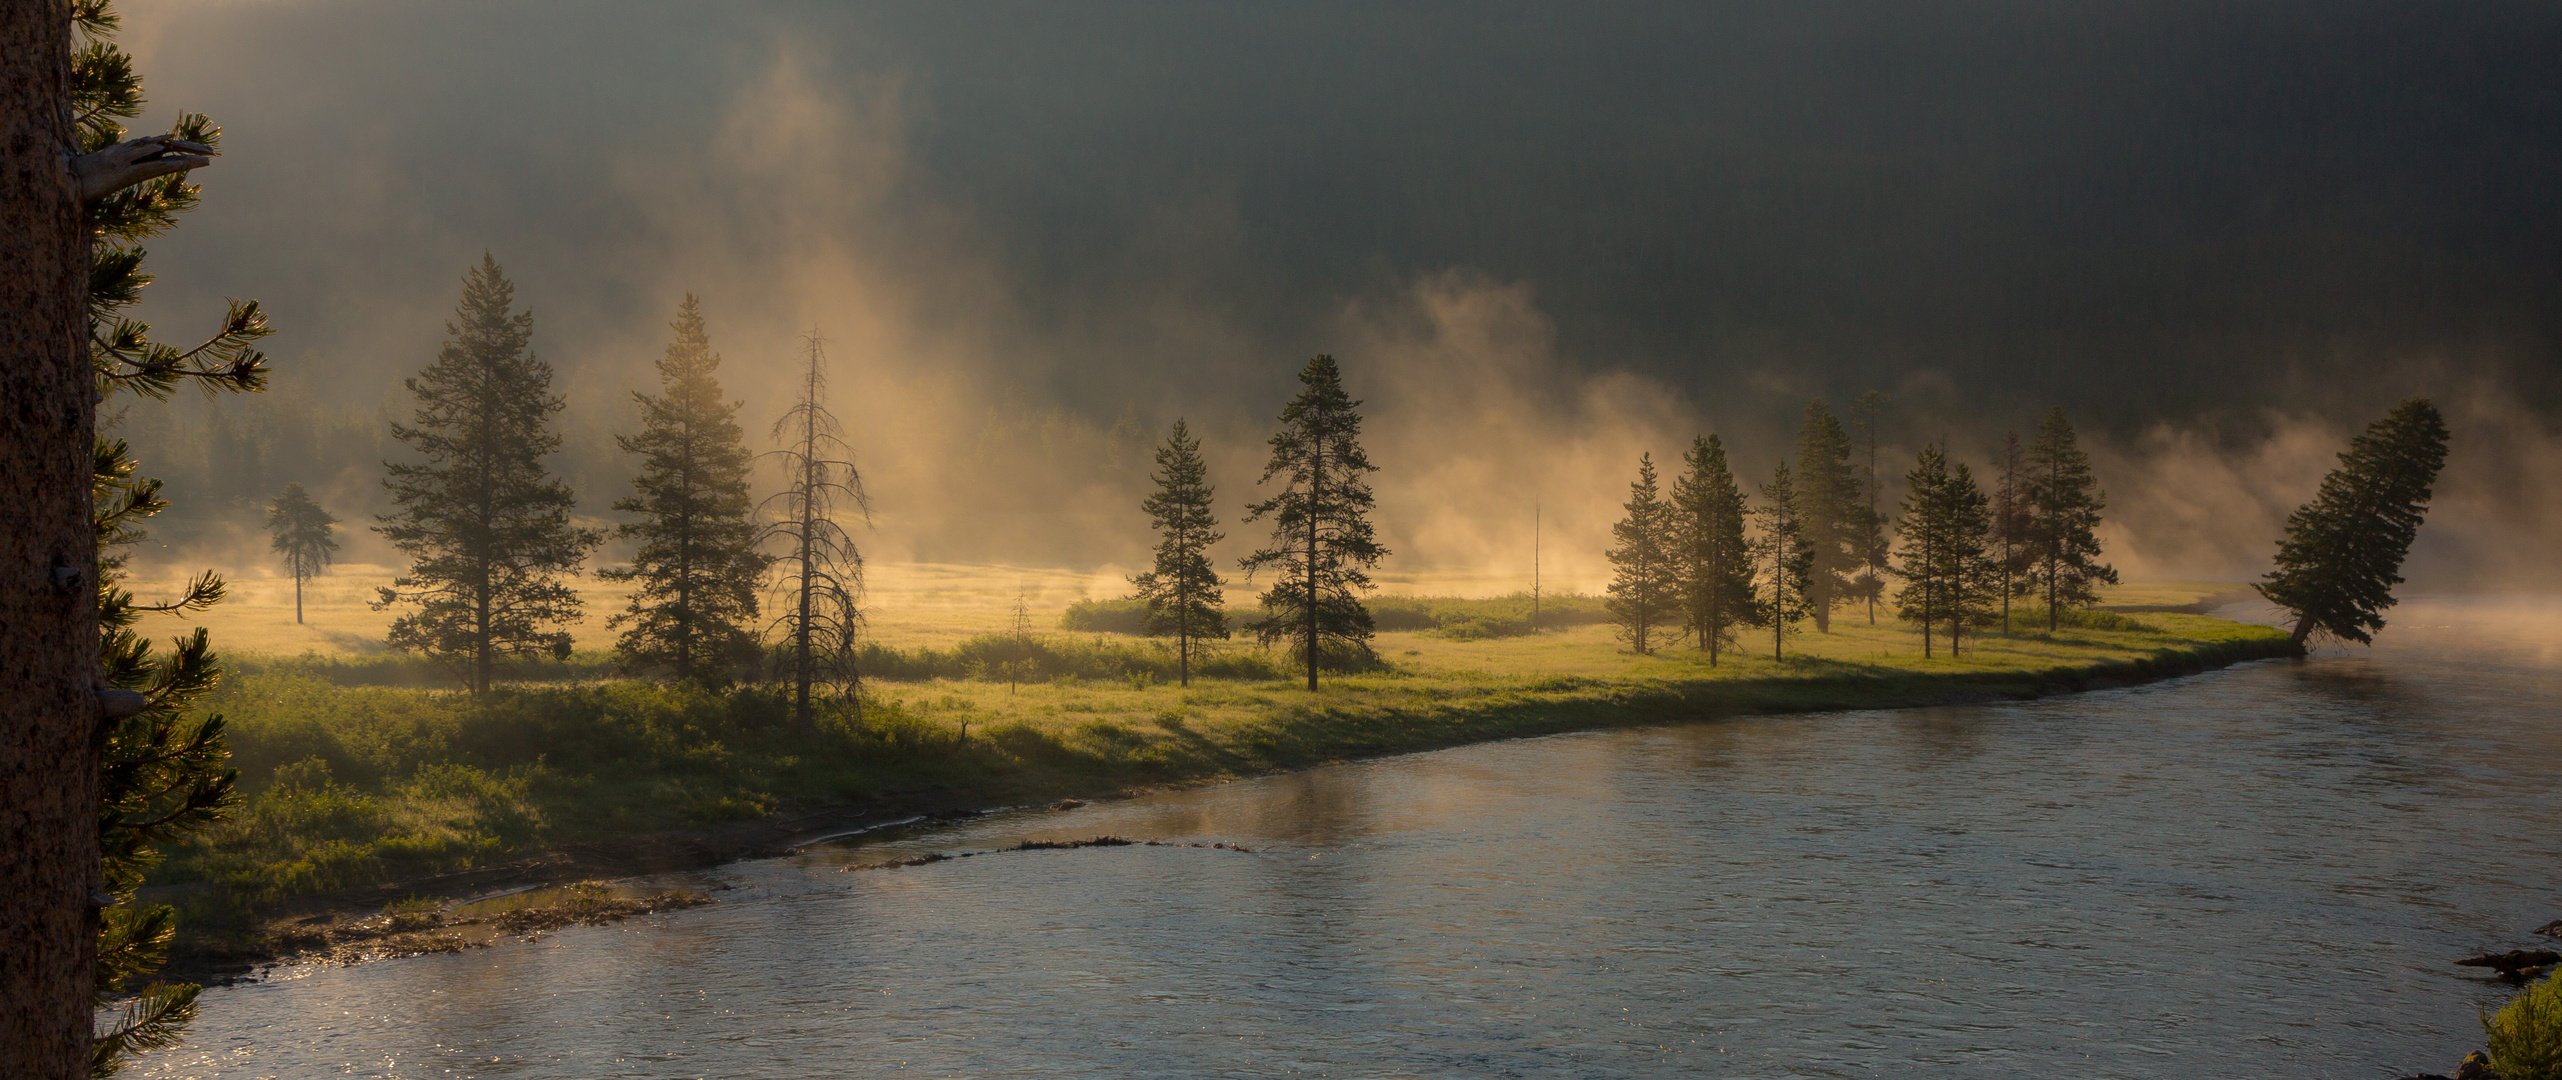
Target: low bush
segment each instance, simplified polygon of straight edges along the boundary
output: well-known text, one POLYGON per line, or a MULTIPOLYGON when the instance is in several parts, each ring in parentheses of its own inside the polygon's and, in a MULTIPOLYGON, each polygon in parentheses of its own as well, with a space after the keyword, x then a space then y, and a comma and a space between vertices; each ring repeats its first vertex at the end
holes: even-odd
POLYGON ((2562 1080, 2562 978, 2548 977, 2531 986, 2496 1013, 2483 1018, 2486 1044, 2492 1072, 2502 1080, 2562 1080))
MULTIPOLYGON (((867 678, 898 682, 919 682, 938 678, 958 680, 1048 682, 1063 678, 1121 682, 1143 675, 1162 683, 1177 678, 1181 666, 1174 642, 1164 639, 1137 641, 1099 636, 1084 637, 993 633, 974 636, 946 650, 923 647, 906 650, 867 642, 857 653, 856 664, 867 678)), ((1287 677, 1276 657, 1246 642, 1195 642, 1191 669, 1196 678, 1259 680, 1287 677)))
MULTIPOLYGON (((2159 633, 2155 627, 2123 613, 2105 610, 2068 608, 2054 621, 2057 629, 2067 629, 2143 633, 2159 633)), ((2015 630, 2033 631, 2046 629, 2049 621, 2046 607, 2041 605, 2032 607, 2015 607, 2011 613, 2012 624, 2015 630)))
POLYGON ((1482 598, 1389 596, 1373 598, 1367 602, 1377 629, 1434 631, 1458 640, 1476 640, 1532 634, 1535 608, 1536 629, 1553 629, 1607 623, 1610 618, 1602 598, 1579 594, 1544 595, 1535 601, 1529 592, 1482 598))

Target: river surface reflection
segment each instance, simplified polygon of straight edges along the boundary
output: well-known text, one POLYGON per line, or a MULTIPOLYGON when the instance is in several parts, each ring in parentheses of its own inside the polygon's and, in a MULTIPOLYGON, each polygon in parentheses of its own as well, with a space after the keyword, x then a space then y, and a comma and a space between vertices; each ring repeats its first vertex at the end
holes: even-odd
POLYGON ((2562 606, 2517 600, 2409 602, 2382 646, 2039 702, 1714 722, 1543 738, 1374 761, 1060 813, 1036 810, 717 871, 740 889, 703 908, 455 955, 329 969, 207 993, 188 1047, 147 1060, 142 1075, 211 1077, 1490 1076, 2380 1077, 2445 1066, 2480 1041, 2476 1009, 2510 993, 2446 963, 2473 950, 2530 945, 2527 929, 2562 915, 2562 698, 2562 606), (1147 846, 997 854, 900 869, 839 873, 842 864, 1110 833, 1142 840, 1242 842, 1254 851, 1147 846))

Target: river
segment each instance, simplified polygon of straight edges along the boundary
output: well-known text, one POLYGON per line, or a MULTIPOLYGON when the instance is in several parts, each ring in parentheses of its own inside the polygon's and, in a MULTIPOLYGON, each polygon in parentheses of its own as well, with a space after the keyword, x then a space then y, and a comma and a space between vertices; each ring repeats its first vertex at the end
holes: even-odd
POLYGON ((2562 603, 2444 599, 2405 603, 2379 645, 2035 702, 1721 721, 1557 736, 1370 761, 1062 812, 1030 810, 719 869, 719 904, 464 953, 332 968, 206 992, 187 1047, 148 1058, 139 1074, 166 1077, 1483 1076, 2382 1077, 2445 1069, 2479 1041, 2478 1011, 2512 992, 2447 962, 2475 951, 2548 944, 2527 932, 2562 913, 2562 603), (1097 835, 1246 847, 1141 846, 1001 853, 904 868, 841 872, 843 865, 1097 835))

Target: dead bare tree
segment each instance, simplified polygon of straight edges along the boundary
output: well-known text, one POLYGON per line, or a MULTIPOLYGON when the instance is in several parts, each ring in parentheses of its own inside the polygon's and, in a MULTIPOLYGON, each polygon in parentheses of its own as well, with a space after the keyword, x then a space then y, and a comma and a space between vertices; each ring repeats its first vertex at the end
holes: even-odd
POLYGON ((795 728, 806 734, 813 727, 814 691, 823 687, 860 716, 860 674, 853 654, 862 629, 863 558, 851 536, 835 518, 840 507, 859 513, 868 525, 871 508, 840 423, 824 404, 827 388, 823 340, 815 329, 804 338, 806 365, 798 401, 774 424, 773 435, 783 446, 763 456, 780 461, 788 487, 763 502, 769 518, 764 541, 784 548, 777 560, 777 616, 769 628, 784 647, 777 659, 778 675, 787 680, 793 697, 795 728))

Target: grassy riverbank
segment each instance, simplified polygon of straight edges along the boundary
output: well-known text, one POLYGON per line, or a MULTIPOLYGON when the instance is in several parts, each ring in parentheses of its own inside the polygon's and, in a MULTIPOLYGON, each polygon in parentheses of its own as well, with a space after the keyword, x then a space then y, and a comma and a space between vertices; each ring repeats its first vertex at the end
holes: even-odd
POLYGON ((400 657, 242 658, 212 707, 226 715, 246 797, 233 820, 164 864, 154 883, 179 886, 197 926, 235 925, 295 899, 603 844, 673 842, 831 810, 1021 803, 1208 781, 1353 758, 1567 730, 1728 715, 1897 706, 2023 696, 2136 680, 2286 652, 2277 630, 2177 612, 2097 613, 2058 633, 2026 632, 1969 643, 1962 658, 1923 658, 1911 630, 1844 617, 1830 633, 1791 636, 1785 661, 1770 660, 1766 637, 1713 666, 1695 649, 1632 656, 1600 625, 1489 638, 1461 612, 1460 629, 1384 632, 1377 642, 1388 669, 1332 677, 1313 695, 1249 645, 1227 644, 1190 689, 1170 685, 1171 659, 1159 643, 1117 635, 1048 633, 1025 678, 1009 684, 983 638, 885 649, 875 670, 914 677, 874 682, 863 717, 833 717, 807 735, 791 731, 780 699, 755 689, 722 694, 609 678, 601 655, 584 655, 478 700, 432 685, 434 673, 400 657))

